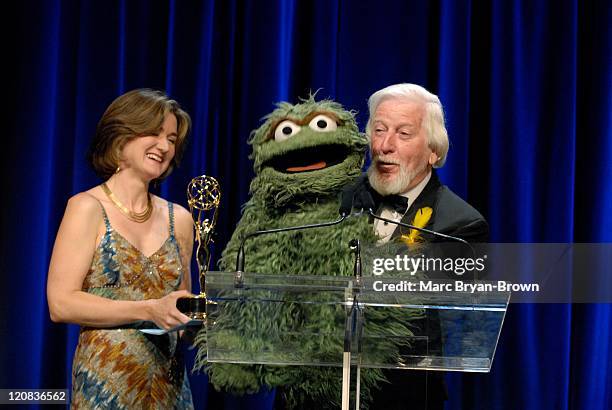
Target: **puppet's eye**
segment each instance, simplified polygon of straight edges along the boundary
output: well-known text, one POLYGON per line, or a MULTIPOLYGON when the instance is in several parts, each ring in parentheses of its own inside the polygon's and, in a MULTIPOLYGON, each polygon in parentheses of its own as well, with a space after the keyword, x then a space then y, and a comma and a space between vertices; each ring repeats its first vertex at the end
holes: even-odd
POLYGON ((276 128, 274 134, 274 139, 278 142, 283 141, 289 138, 297 133, 301 130, 301 127, 289 120, 285 120, 280 123, 276 128))
POLYGON ((337 130, 337 122, 328 116, 321 114, 319 114, 312 119, 309 124, 310 128, 316 131, 323 132, 329 132, 337 130))

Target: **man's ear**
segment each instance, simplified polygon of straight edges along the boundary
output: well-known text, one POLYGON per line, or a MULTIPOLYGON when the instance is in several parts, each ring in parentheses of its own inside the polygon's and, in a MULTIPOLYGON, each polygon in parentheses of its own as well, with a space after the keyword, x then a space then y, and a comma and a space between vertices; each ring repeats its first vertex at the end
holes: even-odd
POLYGON ((432 152, 429 157, 428 164, 429 162, 429 165, 433 166, 439 159, 438 155, 434 152, 432 152))

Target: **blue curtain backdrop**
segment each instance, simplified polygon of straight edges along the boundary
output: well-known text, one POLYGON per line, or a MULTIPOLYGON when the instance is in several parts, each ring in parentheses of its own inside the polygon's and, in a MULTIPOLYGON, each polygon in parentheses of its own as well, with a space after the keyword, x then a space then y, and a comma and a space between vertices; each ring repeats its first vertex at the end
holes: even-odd
MULTIPOLYGON (((246 138, 278 100, 293 101, 319 88, 318 97, 330 97, 359 112, 358 119, 362 128, 367 118, 366 99, 373 91, 396 82, 416 82, 438 94, 445 105, 451 142, 449 161, 440 173, 443 181, 482 212, 490 222, 492 242, 612 242, 612 31, 612 7, 608 1, 549 0, 470 1, 466 0, 410 1, 287 0, 267 1, 56 1, 23 1, 3 13, 5 113, 2 158, 1 271, 0 388, 69 388, 71 363, 78 327, 50 323, 45 294, 47 268, 55 235, 68 197, 99 182, 83 159, 101 112, 119 94, 137 87, 163 88, 183 105, 193 118, 191 141, 182 166, 160 188, 162 196, 184 204, 186 184, 191 177, 205 173, 219 178, 224 194, 219 227, 219 245, 226 243, 246 201, 252 170, 246 138)), ((490 375, 446 375, 451 395, 446 409, 612 409, 612 309, 610 305, 511 305, 490 375)), ((198 408, 205 408, 211 395, 203 375, 194 375, 190 378, 198 408)), ((267 408, 270 396, 261 395, 247 399, 226 399, 226 407, 267 408)))

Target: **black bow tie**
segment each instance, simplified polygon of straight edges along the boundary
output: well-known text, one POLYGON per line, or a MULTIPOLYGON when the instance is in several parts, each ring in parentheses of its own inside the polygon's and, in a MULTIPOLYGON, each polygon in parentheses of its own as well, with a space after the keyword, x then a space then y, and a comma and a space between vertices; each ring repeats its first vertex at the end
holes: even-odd
POLYGON ((387 196, 383 196, 381 199, 382 204, 392 209, 398 213, 403 215, 407 211, 408 205, 408 198, 400 195, 389 195, 387 196))

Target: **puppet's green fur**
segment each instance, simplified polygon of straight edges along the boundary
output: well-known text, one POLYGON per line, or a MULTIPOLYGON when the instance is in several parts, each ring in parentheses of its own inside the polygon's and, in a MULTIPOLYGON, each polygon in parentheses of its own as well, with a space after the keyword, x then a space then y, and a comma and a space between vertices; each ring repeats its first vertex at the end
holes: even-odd
MULTIPOLYGON (((279 103, 278 108, 265 117, 265 123, 251 135, 255 174, 250 189, 252 197, 244 206, 243 215, 223 253, 219 265, 222 270, 232 271, 241 238, 247 233, 259 230, 331 221, 338 218, 338 196, 342 187, 360 175, 367 144, 365 136, 359 132, 352 112, 343 109, 340 104, 327 100, 316 102, 312 96, 298 104, 279 103), (270 164, 285 153, 308 149, 309 154, 341 145, 347 154, 342 162, 323 169, 306 172, 290 173, 275 169, 270 164), (300 132, 281 142, 274 141, 275 126, 287 119, 298 122, 315 112, 333 114, 338 125, 334 132, 320 132, 303 125, 300 132)), ((246 242, 246 271, 267 274, 320 275, 353 275, 353 259, 347 244, 353 237, 372 244, 377 239, 366 217, 348 219, 342 225, 312 230, 280 233, 253 238, 246 242)), ((320 304, 308 307, 295 305, 283 306, 262 303, 230 307, 232 326, 240 326, 240 332, 230 329, 220 332, 215 342, 255 352, 265 349, 276 338, 291 332, 309 332, 315 336, 296 345, 298 350, 306 355, 314 348, 319 352, 319 357, 335 357, 342 352, 342 337, 332 331, 342 313, 337 307, 320 304)), ((202 332, 196 340, 199 348, 197 366, 205 368, 214 387, 239 394, 257 392, 263 387, 280 387, 286 407, 303 407, 305 403, 316 403, 320 408, 340 406, 341 369, 336 367, 276 366, 206 363, 206 335, 202 332)), ((370 324, 370 332, 401 335, 409 332, 409 321, 421 314, 398 316, 390 310, 381 310, 371 315, 380 319, 370 324)), ((371 390, 384 379, 377 369, 365 369, 362 373, 362 397, 366 404, 371 390)), ((398 345, 383 339, 371 354, 382 360, 397 355, 398 345)))

